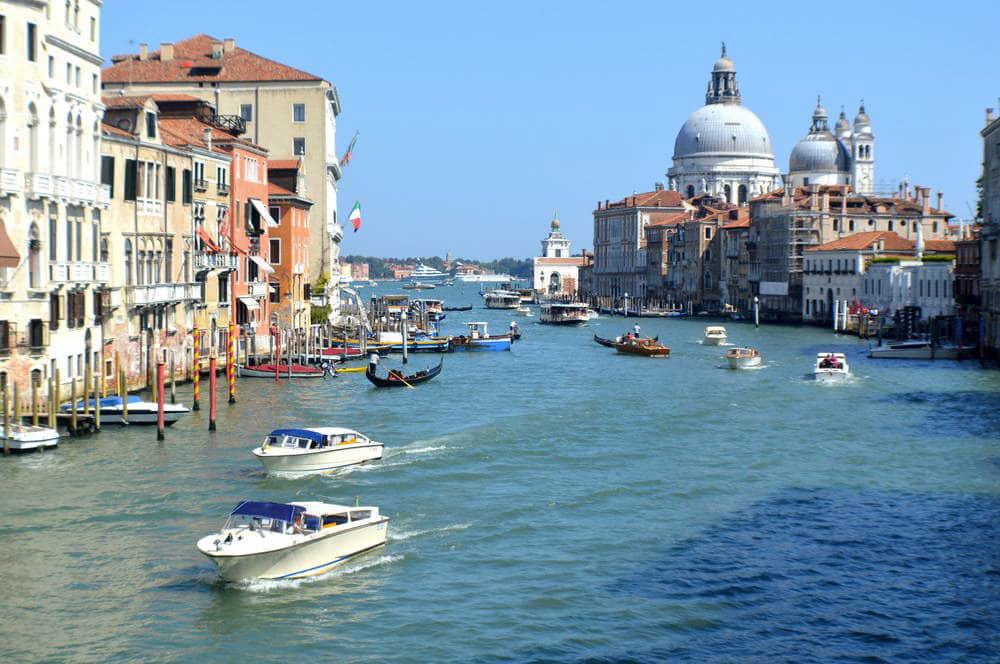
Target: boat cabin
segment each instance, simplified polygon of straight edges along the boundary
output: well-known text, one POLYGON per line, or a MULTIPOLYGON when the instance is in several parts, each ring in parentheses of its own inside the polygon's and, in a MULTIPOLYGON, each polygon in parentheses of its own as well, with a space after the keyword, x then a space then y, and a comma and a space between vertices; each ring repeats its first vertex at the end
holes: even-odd
POLYGON ((377 516, 378 508, 366 507, 353 507, 315 502, 290 503, 286 504, 256 501, 243 501, 235 507, 228 517, 222 531, 243 530, 270 532, 281 534, 305 534, 355 522, 371 519, 373 515, 377 516))
POLYGON ((489 337, 488 326, 488 322, 467 322, 466 324, 469 330, 469 338, 474 339, 484 339, 489 337))
POLYGON ((726 337, 726 331, 725 327, 721 326, 709 326, 705 328, 704 333, 705 337, 726 337))
POLYGON ((367 438, 356 431, 344 429, 279 429, 269 433, 264 446, 269 447, 289 449, 312 450, 323 449, 348 444, 365 443, 369 442, 367 438))
POLYGON ((818 353, 816 360, 816 369, 841 370, 846 370, 847 366, 846 356, 842 353, 818 353))

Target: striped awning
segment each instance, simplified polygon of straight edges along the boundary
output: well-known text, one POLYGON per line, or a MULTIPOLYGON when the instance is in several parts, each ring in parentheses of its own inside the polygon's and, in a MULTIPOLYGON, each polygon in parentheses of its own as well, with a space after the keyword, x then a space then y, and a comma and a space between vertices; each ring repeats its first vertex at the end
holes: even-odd
POLYGON ((20 257, 7 233, 4 223, 0 220, 0 267, 5 268, 13 268, 17 267, 20 261, 20 257))

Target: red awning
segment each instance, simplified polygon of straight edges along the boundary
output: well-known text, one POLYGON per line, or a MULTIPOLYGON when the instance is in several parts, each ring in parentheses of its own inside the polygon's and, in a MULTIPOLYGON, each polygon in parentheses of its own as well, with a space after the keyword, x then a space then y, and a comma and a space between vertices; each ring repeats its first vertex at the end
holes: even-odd
POLYGON ((17 267, 20 261, 20 257, 6 231, 5 226, 0 220, 0 267, 7 268, 13 268, 17 267))
POLYGON ((217 245, 210 235, 203 226, 199 225, 197 227, 197 234, 205 245, 213 252, 218 253, 222 252, 221 248, 217 245))

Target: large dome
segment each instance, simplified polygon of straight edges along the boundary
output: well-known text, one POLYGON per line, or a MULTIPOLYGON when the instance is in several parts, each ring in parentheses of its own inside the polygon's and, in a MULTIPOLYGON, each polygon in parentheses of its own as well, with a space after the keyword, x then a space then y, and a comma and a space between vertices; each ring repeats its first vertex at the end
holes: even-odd
POLYGON ((831 133, 827 131, 820 133, 811 133, 797 143, 791 152, 789 164, 789 172, 824 172, 831 173, 848 171, 849 155, 841 143, 831 133))
POLYGON ((694 156, 713 155, 773 158, 773 151, 768 133, 760 119, 751 111, 742 105, 714 103, 703 106, 692 114, 682 127, 676 138, 673 159, 675 160, 694 156))

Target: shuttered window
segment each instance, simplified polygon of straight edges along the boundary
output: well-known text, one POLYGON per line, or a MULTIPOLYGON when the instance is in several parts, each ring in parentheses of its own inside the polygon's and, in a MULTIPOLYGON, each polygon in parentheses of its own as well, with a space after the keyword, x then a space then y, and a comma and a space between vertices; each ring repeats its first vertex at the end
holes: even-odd
POLYGON ((183 204, 191 204, 193 200, 192 173, 190 169, 184 169, 182 172, 182 188, 183 204))
POLYGON ((111 156, 101 156, 101 183, 110 187, 110 196, 113 198, 115 194, 114 179, 114 173, 115 159, 111 156))
POLYGON ((137 160, 127 159, 125 165, 124 188, 124 200, 136 201, 137 196, 137 160))
POLYGON ((165 189, 167 202, 176 202, 176 168, 167 165, 166 170, 166 182, 165 189))

